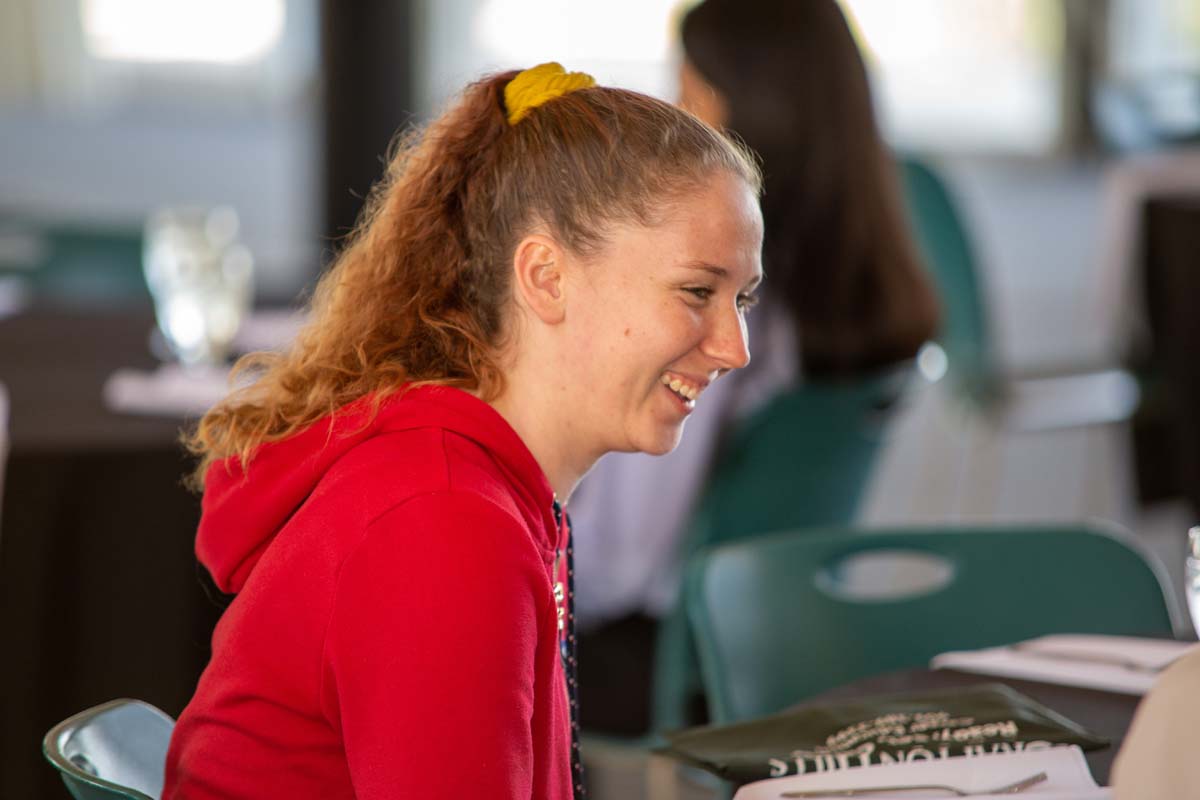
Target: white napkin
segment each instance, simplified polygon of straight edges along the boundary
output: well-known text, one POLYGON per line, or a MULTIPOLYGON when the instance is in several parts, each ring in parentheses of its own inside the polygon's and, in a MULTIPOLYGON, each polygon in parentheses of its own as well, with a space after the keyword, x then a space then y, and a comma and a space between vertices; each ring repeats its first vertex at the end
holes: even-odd
POLYGON ((13 316, 21 312, 32 302, 33 292, 27 280, 23 276, 8 275, 0 277, 0 318, 13 316))
MULTIPOLYGON (((778 800, 783 792, 793 791, 842 790, 883 786, 948 785, 972 792, 996 788, 1045 771, 1048 779, 1015 795, 980 794, 979 798, 1037 797, 1041 800, 1108 800, 1111 796, 1109 789, 1097 787, 1079 746, 1062 746, 1047 749, 966 756, 892 764, 878 764, 828 772, 782 777, 755 782, 742 787, 734 796, 734 800, 778 800)), ((894 793, 874 793, 863 796, 865 800, 919 800, 923 798, 948 798, 948 793, 939 790, 917 791, 910 790, 894 793)))
POLYGON ((198 417, 226 396, 230 390, 228 370, 216 368, 200 368, 186 369, 177 364, 167 363, 150 372, 126 368, 119 369, 109 377, 103 388, 103 396, 106 404, 112 411, 176 417, 198 417))
POLYGON ((931 667, 1096 689, 1124 694, 1141 695, 1146 694, 1163 668, 1197 645, 1192 643, 1133 637, 1065 634, 1040 637, 1010 646, 940 654, 932 660, 931 667))

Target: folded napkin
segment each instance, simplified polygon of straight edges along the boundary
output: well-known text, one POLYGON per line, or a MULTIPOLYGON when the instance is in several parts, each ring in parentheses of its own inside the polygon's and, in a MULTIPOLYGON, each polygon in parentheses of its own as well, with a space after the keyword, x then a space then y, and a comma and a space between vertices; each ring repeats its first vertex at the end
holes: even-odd
POLYGON ((33 292, 28 281, 22 276, 6 275, 0 277, 0 318, 13 316, 22 311, 32 302, 33 292))
POLYGON ((230 392, 229 373, 226 369, 201 367, 186 369, 177 364, 167 363, 150 372, 127 368, 119 369, 109 377, 103 388, 103 396, 106 404, 112 411, 174 417, 199 417, 230 392))
POLYGON ((1163 669, 1197 644, 1148 638, 1093 635, 1060 634, 1041 637, 1008 646, 940 654, 931 661, 932 667, 1103 690, 1123 694, 1144 695, 1163 669))
MULTIPOLYGON (((1098 787, 1091 775, 1081 750, 1073 746, 1050 749, 955 757, 938 761, 925 760, 891 764, 880 764, 849 770, 815 773, 764 780, 746 785, 735 794, 734 800, 778 800, 784 792, 838 791, 890 786, 949 785, 970 792, 979 792, 1003 786, 1044 772, 1047 779, 1024 790, 1018 795, 980 794, 979 798, 1037 797, 1044 800, 1105 800, 1111 797, 1110 790, 1098 787)), ((945 790, 908 790, 862 795, 869 800, 918 800, 922 798, 945 798, 950 796, 945 790)))

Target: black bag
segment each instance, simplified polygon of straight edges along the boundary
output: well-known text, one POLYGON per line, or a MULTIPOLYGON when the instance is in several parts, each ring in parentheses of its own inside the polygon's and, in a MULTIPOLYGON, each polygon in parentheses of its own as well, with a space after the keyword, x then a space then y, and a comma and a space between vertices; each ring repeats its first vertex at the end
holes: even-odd
POLYGON ((724 725, 693 728, 663 735, 669 744, 657 751, 739 784, 775 777, 850 768, 866 765, 1073 745, 1089 750, 1109 746, 1109 741, 1092 733, 1054 711, 1002 684, 982 684, 972 687, 882 695, 829 705, 808 705, 753 720, 724 725))

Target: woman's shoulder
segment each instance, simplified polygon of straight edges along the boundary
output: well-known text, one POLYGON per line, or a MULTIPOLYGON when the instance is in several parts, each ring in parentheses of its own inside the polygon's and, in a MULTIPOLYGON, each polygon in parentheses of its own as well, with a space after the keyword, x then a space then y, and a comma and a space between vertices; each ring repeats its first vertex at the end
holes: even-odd
POLYGON ((432 428, 418 428, 405 430, 382 432, 350 449, 328 468, 313 494, 353 495, 367 505, 382 507, 393 505, 406 497, 448 488, 449 465, 442 431, 432 428))
POLYGON ((537 513, 528 509, 519 487, 484 447, 469 438, 450 430, 432 427, 402 430, 378 435, 354 448, 333 465, 313 494, 317 502, 343 505, 357 520, 362 531, 382 521, 435 515, 448 522, 463 513, 492 515, 500 525, 510 523, 526 529, 538 527, 537 513))

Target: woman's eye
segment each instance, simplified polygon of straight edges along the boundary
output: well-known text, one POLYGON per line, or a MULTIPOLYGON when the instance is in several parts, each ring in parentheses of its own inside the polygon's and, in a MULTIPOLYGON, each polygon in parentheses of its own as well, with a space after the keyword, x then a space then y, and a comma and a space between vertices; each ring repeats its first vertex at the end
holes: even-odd
POLYGON ((702 301, 706 301, 710 299, 714 293, 713 289, 706 287, 687 287, 685 291, 702 301))
POLYGON ((759 303, 759 298, 757 295, 749 294, 738 295, 737 302, 738 308, 743 311, 748 311, 759 303))

